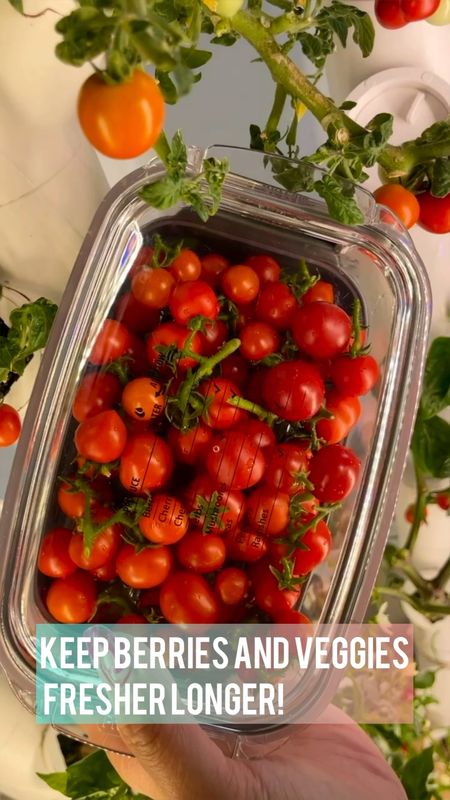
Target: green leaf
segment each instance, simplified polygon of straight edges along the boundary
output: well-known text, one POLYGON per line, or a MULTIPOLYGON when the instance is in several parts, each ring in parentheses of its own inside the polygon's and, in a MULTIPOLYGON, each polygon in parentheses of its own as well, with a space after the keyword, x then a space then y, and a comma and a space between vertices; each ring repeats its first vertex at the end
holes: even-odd
POLYGON ((430 688, 434 685, 435 681, 435 672, 428 671, 417 674, 414 678, 414 687, 417 689, 426 689, 430 688))
POLYGON ((57 309, 56 305, 44 298, 40 298, 32 303, 25 304, 13 310, 10 315, 9 328, 6 336, 0 336, 0 384, 7 382, 11 375, 22 375, 27 364, 35 352, 45 347, 57 309))
POLYGON ((371 17, 366 13, 362 14, 356 14, 353 18, 353 24, 354 28, 353 39, 356 44, 359 45, 363 58, 368 57, 371 53, 374 45, 375 31, 371 17))
POLYGON ((23 4, 23 0, 8 0, 11 6, 17 11, 22 14, 24 13, 23 4))
POLYGON ((36 773, 38 777, 42 779, 49 787, 63 794, 67 794, 67 780, 68 776, 67 772, 61 772, 57 773, 45 774, 40 773, 36 773))
POLYGON ((98 750, 69 766, 66 773, 55 773, 46 775, 38 773, 39 777, 52 788, 58 790, 73 800, 134 800, 150 800, 141 794, 135 795, 130 787, 125 783, 112 766, 103 750, 98 750))
POLYGON ((417 755, 413 756, 404 766, 401 772, 401 781, 410 800, 426 800, 430 796, 427 790, 427 783, 428 777, 433 769, 433 753, 434 747, 427 748, 417 755))
POLYGON ((181 183, 168 175, 161 179, 143 187, 139 193, 139 196, 150 205, 159 209, 166 209, 171 207, 181 199, 181 183))
POLYGON ((307 163, 306 161, 294 162, 284 159, 271 158, 269 162, 273 172, 276 181, 289 191, 294 192, 309 192, 313 191, 314 187, 315 170, 314 165, 307 163))
POLYGON ((178 99, 178 92, 176 87, 174 83, 171 79, 168 73, 159 70, 155 70, 155 77, 159 82, 159 86, 164 96, 165 102, 171 105, 176 103, 178 99))
POLYGON ((450 405, 450 337, 437 337, 431 344, 428 355, 425 368, 424 380, 421 399, 421 416, 425 419, 431 418, 450 405))
POLYGON ((437 158, 434 162, 431 171, 431 195, 438 197, 446 197, 450 192, 450 158, 437 158))
POLYGON ((450 143, 450 116, 447 119, 434 123, 428 128, 415 140, 415 144, 434 143, 450 143))
POLYGON ((354 225, 363 223, 364 216, 353 196, 355 187, 346 182, 340 181, 333 175, 325 175, 322 179, 314 183, 314 188, 319 195, 326 201, 330 215, 335 219, 347 225, 354 225))
POLYGON ((116 24, 114 20, 100 9, 89 6, 84 6, 75 10, 57 22, 55 28, 57 32, 63 35, 63 41, 58 44, 55 49, 57 57, 65 63, 79 66, 94 58, 109 49, 116 24))
POLYGON ((443 478, 450 477, 450 425, 440 417, 436 416, 424 420, 419 413, 415 427, 411 446, 419 470, 425 474, 437 478, 443 478))
POLYGON ((181 50, 181 57, 184 64, 191 69, 196 69, 207 63, 212 58, 212 53, 209 51, 193 48, 183 48, 181 50))

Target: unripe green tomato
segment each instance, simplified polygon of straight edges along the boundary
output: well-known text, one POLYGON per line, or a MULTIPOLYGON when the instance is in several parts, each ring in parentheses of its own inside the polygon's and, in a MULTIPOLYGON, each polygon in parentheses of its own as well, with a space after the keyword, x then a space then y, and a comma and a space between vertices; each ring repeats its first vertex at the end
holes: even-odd
POLYGON ((432 25, 441 26, 450 24, 450 0, 441 0, 438 9, 433 14, 425 20, 432 25))
POLYGON ((231 18, 242 8, 244 0, 203 0, 206 6, 214 13, 225 18, 231 18))

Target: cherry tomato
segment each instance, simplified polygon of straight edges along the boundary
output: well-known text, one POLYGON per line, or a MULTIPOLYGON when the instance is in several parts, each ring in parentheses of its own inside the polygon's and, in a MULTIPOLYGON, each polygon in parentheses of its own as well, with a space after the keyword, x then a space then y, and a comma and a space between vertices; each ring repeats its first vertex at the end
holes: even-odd
POLYGON ((120 461, 119 477, 121 483, 130 494, 142 494, 163 487, 170 479, 173 469, 173 460, 170 448, 161 438, 150 432, 144 432, 130 436, 124 449, 120 461))
POLYGON ((225 538, 225 542, 227 550, 227 556, 232 560, 247 562, 253 562, 258 560, 264 556, 267 552, 268 546, 267 539, 255 531, 235 530, 228 533, 225 538))
POLYGON ((373 193, 374 197, 378 204, 386 206, 392 210, 406 227, 410 228, 416 224, 419 218, 420 208, 418 201, 414 194, 399 184, 386 184, 381 186, 373 193))
POLYGON ((153 494, 149 508, 139 519, 138 523, 141 531, 145 538, 154 543, 169 545, 179 541, 185 534, 189 525, 189 517, 187 512, 177 498, 167 494, 153 494))
POLYGON ((241 396, 240 389, 229 381, 222 378, 213 378, 199 385, 199 392, 205 397, 205 410, 202 416, 205 423, 214 429, 222 430, 233 427, 243 420, 246 415, 245 411, 229 404, 227 401, 232 398, 241 396))
POLYGON ((116 569, 116 561, 114 557, 108 561, 104 564, 96 569, 90 571, 91 575, 99 581, 104 582, 110 582, 115 579, 117 574, 116 569))
POLYGON ((137 552, 133 546, 125 543, 119 551, 116 561, 117 574, 126 585, 138 589, 146 589, 161 585, 168 577, 173 565, 173 556, 170 548, 163 545, 159 547, 147 547, 137 552))
POLYGON ((245 305, 237 306, 236 307, 238 314, 235 320, 235 325, 236 331, 240 334, 241 330, 249 323, 255 321, 256 317, 256 303, 254 302, 245 305))
POLYGON ((75 397, 72 409, 72 413, 76 420, 81 423, 103 411, 111 409, 120 399, 121 393, 121 385, 117 376, 109 372, 93 372, 85 375, 80 382, 75 397))
POLYGON ((287 526, 289 522, 289 495, 287 494, 275 491, 269 492, 267 487, 260 487, 249 494, 247 500, 247 517, 251 527, 255 529, 259 534, 269 536, 279 535, 287 526))
POLYGON ((403 27, 407 24, 408 20, 403 12, 400 4, 400 0, 375 0, 375 4, 374 9, 376 18, 383 27, 390 29, 397 29, 403 27))
POLYGON ((247 594, 249 589, 249 580, 245 571, 237 567, 230 566, 220 571, 217 575, 215 581, 215 589, 221 600, 226 605, 235 606, 243 601, 247 594))
POLYGON ((69 483, 62 483, 58 490, 57 497, 57 501, 60 508, 67 517, 74 518, 82 517, 84 515, 86 507, 86 494, 82 491, 74 491, 69 483))
POLYGON ((117 319, 131 331, 137 334, 142 334, 150 332, 158 325, 160 316, 160 310, 155 308, 150 308, 137 300, 135 296, 129 291, 120 298, 115 308, 115 315, 117 319))
POLYGON ((175 288, 170 299, 169 306, 170 311, 176 323, 180 325, 186 325, 194 317, 201 315, 211 320, 215 320, 219 313, 219 303, 216 295, 212 288, 205 282, 198 280, 179 283, 175 288))
POLYGON ((206 452, 207 447, 212 438, 212 429, 200 422, 198 425, 185 432, 173 427, 169 428, 168 439, 176 460, 186 464, 192 465, 197 463, 202 460, 206 452))
POLYGON ((301 300, 303 305, 307 305, 314 302, 323 302, 334 303, 334 288, 332 284, 323 280, 319 280, 309 289, 302 295, 301 300))
MULTIPOLYGON (((151 366, 155 368, 159 373, 164 374, 170 372, 168 355, 158 350, 159 347, 169 347, 172 345, 179 350, 183 350, 187 340, 191 335, 191 331, 172 322, 168 322, 160 325, 151 333, 147 340, 147 357, 151 366)), ((184 372, 198 364, 194 358, 186 356, 176 360, 176 365, 178 369, 184 372)), ((190 343, 190 352, 201 354, 201 341, 198 332, 195 332, 190 343)))
POLYGON ((113 410, 107 410, 87 419, 79 425, 75 432, 74 440, 77 451, 82 457, 97 463, 108 463, 119 458, 125 446, 127 439, 127 433, 125 424, 117 412, 113 410))
POLYGON ((143 615, 135 613, 131 613, 123 615, 117 619, 117 624, 149 624, 147 620, 143 615))
POLYGON ((217 352, 228 337, 228 326, 221 320, 213 320, 206 323, 203 331, 199 331, 198 334, 201 344, 201 351, 204 356, 208 357, 217 352))
POLYGON ((221 483, 233 490, 249 488, 259 482, 263 476, 266 466, 266 461, 263 449, 256 444, 252 438, 243 431, 231 431, 214 440, 206 457, 206 466, 209 474, 216 482, 221 483))
POLYGON ((133 296, 143 305, 151 309, 162 309, 168 304, 175 285, 175 279, 169 270, 161 267, 144 267, 133 277, 131 286, 133 296))
POLYGON ((79 624, 88 621, 94 613, 96 604, 96 588, 94 578, 85 571, 78 570, 66 577, 54 580, 49 588, 46 598, 46 603, 48 610, 54 619, 61 623, 70 624, 79 624))
POLYGON ((322 448, 313 454, 310 465, 309 479, 314 487, 314 493, 320 503, 331 503, 341 501, 352 491, 358 479, 360 468, 360 461, 352 450, 339 444, 333 444, 322 448))
POLYGON ((256 318, 273 326, 278 330, 285 330, 290 327, 295 312, 298 307, 297 300, 287 285, 278 281, 270 282, 263 286, 257 301, 255 310, 256 318))
MULTIPOLYGON (((141 266, 146 266, 148 267, 152 265, 155 255, 155 250, 152 246, 144 245, 136 256, 134 260, 131 268, 128 274, 130 281, 138 271, 139 273, 141 266)), ((161 264, 164 259, 164 254, 160 252, 161 260, 161 264)))
POLYGON ((18 412, 11 406, 5 403, 0 403, 0 447, 6 447, 15 443, 20 435, 21 429, 21 421, 18 412))
POLYGON ((442 510, 447 511, 450 507, 450 496, 444 492, 445 493, 438 494, 436 500, 436 501, 438 505, 442 510))
POLYGON ((280 589, 278 585, 278 579, 272 574, 268 562, 264 560, 252 566, 250 574, 257 606, 272 617, 285 611, 292 608, 300 596, 300 589, 280 589))
POLYGON ((345 350, 350 340, 352 329, 352 323, 350 317, 337 305, 324 302, 315 302, 299 308, 296 312, 292 325, 292 332, 294 340, 299 349, 311 357, 319 360, 332 358, 345 350))
POLYGON ((136 68, 129 79, 117 84, 107 84, 100 74, 94 73, 82 84, 78 99, 78 119, 84 134, 94 148, 108 157, 123 159, 133 158, 145 152, 155 144, 162 130, 164 119, 164 99, 157 82, 143 70, 136 68))
POLYGON ((96 365, 103 365, 111 362, 125 355, 131 344, 131 335, 127 328, 121 323, 115 320, 106 319, 103 323, 99 333, 95 341, 89 357, 90 363, 96 365))
POLYGON ((205 534, 222 535, 237 528, 243 517, 245 510, 245 498, 241 491, 232 491, 223 486, 215 484, 207 475, 198 475, 188 487, 186 494, 187 505, 191 512, 190 516, 193 525, 199 528, 205 534))
POLYGON ((375 359, 369 355, 362 355, 353 357, 342 356, 333 361, 330 368, 329 376, 337 389, 344 393, 360 396, 369 392, 377 382, 379 378, 379 368, 375 359))
POLYGON ((249 373, 249 367, 248 363, 240 354, 235 352, 222 361, 220 365, 221 373, 221 377, 239 386, 245 385, 247 381, 249 373))
POLYGON ((269 282, 274 282, 279 280, 281 269, 280 264, 271 256, 266 254, 251 255, 244 261, 257 273, 261 286, 269 282))
MULTIPOLYGON (((105 564, 114 557, 120 545, 121 541, 122 526, 116 523, 103 528, 95 537, 90 550, 85 549, 83 534, 79 533, 75 533, 72 537, 69 547, 69 553, 72 560, 79 568, 89 570, 97 569, 105 564)), ((106 524, 112 515, 112 511, 102 507, 94 507, 92 514, 92 521, 94 525, 106 524)))
POLYGON ((202 267, 201 261, 195 252, 187 248, 183 248, 171 263, 170 270, 175 280, 179 282, 194 281, 200 278, 202 267))
MULTIPOLYGON (((414 521, 416 509, 416 504, 410 504, 407 508, 405 512, 405 520, 411 525, 414 521)), ((426 522, 428 515, 428 511, 426 506, 422 512, 420 518, 420 522, 426 522)))
POLYGON ((251 418, 243 421, 237 428, 239 430, 245 431, 246 435, 251 437, 257 446, 263 448, 272 448, 276 443, 276 438, 274 432, 267 423, 255 418, 251 418))
POLYGON ((287 608, 273 614, 273 618, 274 622, 278 624, 300 624, 311 625, 311 621, 309 617, 293 608, 287 608))
POLYGON ((282 418, 291 421, 301 421, 309 419, 315 415, 319 410, 324 398, 325 390, 323 380, 318 370, 314 365, 302 360, 298 359, 294 361, 281 362, 267 371, 263 387, 263 395, 265 403, 268 409, 282 418))
POLYGON ((304 485, 303 479, 306 475, 309 469, 309 461, 312 455, 307 443, 301 440, 288 442, 278 445, 268 454, 267 460, 268 464, 265 476, 265 484, 270 487, 283 493, 294 494, 300 490, 304 485))
POLYGON ((226 547, 223 540, 220 536, 210 535, 205 535, 199 531, 191 531, 179 542, 176 548, 176 554, 179 562, 185 569, 193 571, 200 574, 208 573, 220 569, 225 562, 226 554, 226 547))
POLYGON ((194 573, 181 571, 173 573, 165 582, 161 588, 160 595, 160 605, 162 614, 168 622, 176 624, 204 624, 217 623, 220 619, 220 607, 218 599, 203 576, 194 573))
POLYGON ((257 321, 255 322, 250 322, 241 329, 240 334, 241 344, 240 351, 245 358, 252 361, 257 361, 277 351, 280 344, 280 339, 279 335, 275 329, 266 323, 257 321))
POLYGON ((401 0, 401 8, 408 22, 419 21, 431 16, 439 7, 440 0, 401 0))
POLYGON ((220 274, 230 266, 228 259, 219 254, 213 253, 208 253, 201 260, 201 264, 202 270, 201 275, 201 279, 214 287, 218 286, 220 279, 220 274))
POLYGON ((161 384, 152 378, 146 377, 140 377, 129 382, 125 387, 122 394, 122 406, 126 413, 134 419, 150 421, 157 418, 163 413, 165 405, 165 399, 164 390, 161 384))
POLYGON ((41 573, 53 578, 64 578, 75 572, 77 567, 72 560, 69 553, 69 548, 72 537, 72 531, 66 528, 59 527, 48 532, 45 536, 41 545, 38 563, 38 568, 41 573))
POLYGON ((307 575, 311 572, 327 558, 332 544, 332 538, 330 529, 323 520, 319 520, 316 525, 305 532, 300 541, 301 546, 295 550, 292 557, 294 561, 293 574, 297 576, 307 575))
POLYGON ((235 303, 244 305, 251 302, 256 299, 260 286, 260 281, 256 271, 249 266, 240 264, 228 268, 221 276, 221 285, 224 295, 235 303))
POLYGON ((444 234, 450 232, 450 193, 443 197, 434 197, 430 192, 426 192, 417 196, 420 207, 420 223, 422 227, 431 232, 439 234, 444 234))
POLYGON ((333 414, 333 418, 326 418, 319 420, 316 426, 316 431, 318 436, 329 444, 334 444, 339 442, 347 436, 350 430, 359 418, 361 411, 361 406, 357 397, 351 397, 334 393, 330 393, 327 399, 326 406, 327 410, 333 414))

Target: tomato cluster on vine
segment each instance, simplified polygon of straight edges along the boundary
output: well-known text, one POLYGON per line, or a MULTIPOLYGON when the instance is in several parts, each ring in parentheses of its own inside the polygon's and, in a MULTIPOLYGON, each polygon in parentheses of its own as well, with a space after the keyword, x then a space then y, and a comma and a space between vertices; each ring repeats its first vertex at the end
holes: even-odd
POLYGON ((208 623, 268 619, 278 622, 304 622, 308 619, 298 610, 308 575, 326 559, 333 542, 327 517, 354 488, 361 468, 358 456, 343 443, 362 413, 359 397, 374 388, 380 371, 368 348, 357 299, 350 314, 336 302, 334 285, 311 273, 303 259, 298 272, 286 271, 271 254, 253 254, 234 264, 221 253, 200 254, 182 245, 171 247, 157 239, 155 247, 143 247, 130 272, 128 284, 92 343, 86 371, 78 385, 71 410, 77 427, 71 435, 75 456, 72 469, 60 479, 55 501, 67 521, 45 533, 37 567, 49 580, 44 587, 45 604, 52 617, 62 623, 78 623, 93 619, 120 622, 208 623))

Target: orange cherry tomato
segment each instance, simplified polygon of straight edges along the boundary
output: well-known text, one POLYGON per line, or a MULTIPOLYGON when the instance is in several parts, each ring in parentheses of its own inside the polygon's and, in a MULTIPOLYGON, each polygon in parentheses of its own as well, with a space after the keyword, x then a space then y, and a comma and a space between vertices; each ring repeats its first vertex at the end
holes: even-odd
POLYGON ((108 157, 122 159, 134 158, 151 148, 156 142, 163 128, 165 106, 163 96, 155 79, 140 69, 135 69, 130 79, 120 84, 109 84, 98 74, 91 75, 82 85, 78 100, 78 118, 83 132, 94 148, 108 157))
POLYGON ((156 419, 162 414, 165 406, 165 397, 163 388, 159 382, 152 378, 148 377, 139 377, 129 382, 125 387, 122 394, 122 405, 127 414, 134 419, 147 421, 156 419))
POLYGON ((418 222, 420 211, 419 202, 413 193, 398 184, 387 184, 378 188, 374 193, 374 197, 378 204, 384 205, 391 209, 399 218, 407 228, 410 228, 418 222))

